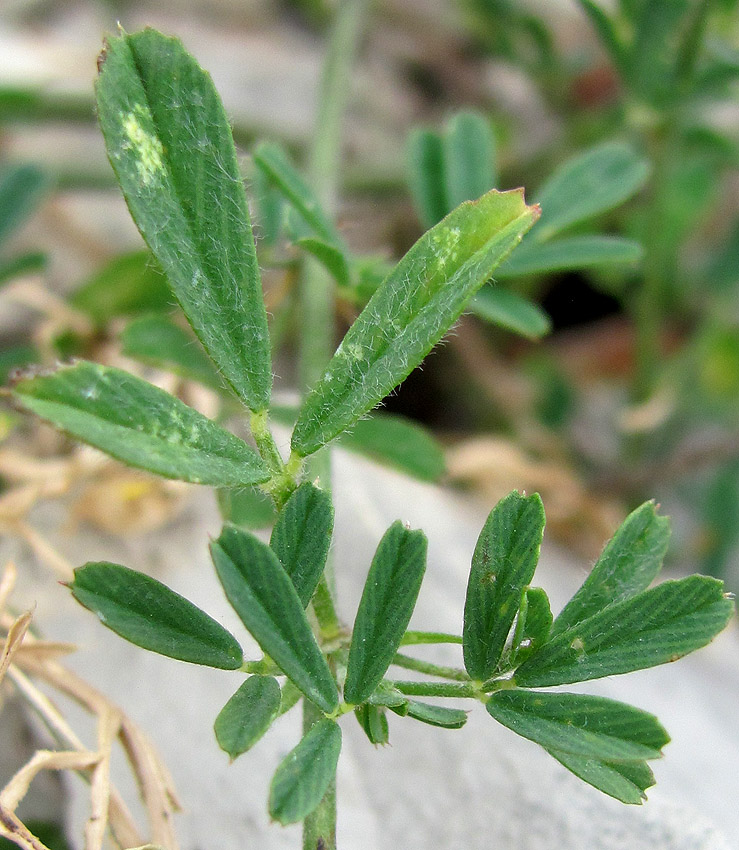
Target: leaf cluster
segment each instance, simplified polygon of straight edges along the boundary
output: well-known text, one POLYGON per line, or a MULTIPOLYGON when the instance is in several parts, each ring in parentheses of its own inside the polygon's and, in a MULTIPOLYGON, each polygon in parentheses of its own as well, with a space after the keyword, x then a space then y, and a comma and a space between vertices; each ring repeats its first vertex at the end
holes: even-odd
MULTIPOLYGON (((131 465, 171 478, 225 488, 258 487, 276 517, 269 544, 231 522, 211 544, 212 562, 227 598, 264 656, 245 661, 239 641, 206 613, 160 582, 120 565, 91 562, 77 570, 70 591, 107 626, 135 644, 173 658, 247 674, 215 721, 216 739, 232 759, 252 748, 278 717, 304 698, 321 717, 276 769, 270 792, 269 813, 282 824, 301 820, 314 811, 333 781, 341 745, 340 717, 352 712, 374 745, 389 741, 388 712, 443 728, 461 728, 466 711, 415 697, 470 698, 484 703, 490 716, 540 745, 582 779, 625 802, 638 803, 653 780, 646 761, 658 756, 668 737, 654 717, 627 705, 578 694, 541 692, 540 688, 622 673, 669 661, 706 644, 724 626, 733 608, 717 581, 697 576, 648 588, 660 567, 667 542, 667 525, 650 503, 635 511, 617 532, 582 587, 555 620, 544 591, 531 586, 544 528, 544 511, 539 497, 512 493, 491 511, 473 555, 461 636, 407 631, 427 564, 426 535, 397 521, 384 534, 373 557, 351 631, 338 618, 324 573, 333 529, 333 507, 327 491, 304 479, 303 460, 352 428, 424 359, 537 219, 540 209, 526 205, 521 192, 488 191, 475 201, 464 200, 424 234, 378 286, 296 414, 287 462, 278 451, 269 427, 272 367, 264 301, 246 200, 226 116, 210 78, 176 40, 149 30, 108 40, 97 86, 98 110, 109 157, 134 219, 203 348, 193 357, 181 334, 158 318, 141 320, 127 330, 127 343, 140 353, 163 336, 170 356, 185 369, 218 382, 249 415, 253 446, 155 386, 118 369, 82 362, 19 380, 12 390, 16 403, 76 437, 131 465), (465 669, 444 667, 401 653, 403 645, 461 643, 465 669), (406 681, 387 677, 391 665, 435 678, 406 681)), ((290 205, 303 246, 341 275, 342 239, 280 152, 267 146, 254 155, 259 169, 290 205)), ((572 203, 556 203, 580 172, 576 168, 552 196, 548 229, 573 221, 572 203)), ((462 133, 449 144, 460 157, 477 162, 462 133)), ((449 195, 455 202, 469 190, 460 167, 449 195)))

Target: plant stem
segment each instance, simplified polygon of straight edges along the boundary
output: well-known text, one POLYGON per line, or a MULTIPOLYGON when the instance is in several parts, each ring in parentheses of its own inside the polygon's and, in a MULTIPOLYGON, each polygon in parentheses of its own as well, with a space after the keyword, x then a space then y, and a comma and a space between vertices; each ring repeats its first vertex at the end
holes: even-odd
POLYGON ((395 688, 405 695, 412 696, 446 697, 453 698, 481 698, 481 693, 477 687, 470 683, 454 683, 387 680, 387 684, 395 688))
POLYGON ((461 645, 463 641, 461 636, 446 633, 418 631, 407 631, 404 635, 400 646, 405 646, 427 644, 457 644, 461 645))
MULTIPOLYGON (((336 783, 334 778, 331 783, 318 807, 303 821, 303 850, 336 850, 336 783)), ((303 699, 303 735, 307 734, 313 725, 324 717, 323 713, 312 703, 307 699, 303 699)))
POLYGON ((641 403, 647 401, 653 393, 659 376, 661 357, 660 342, 663 328, 662 317, 662 302, 669 277, 675 267, 674 256, 665 256, 662 235, 669 196, 672 166, 679 156, 679 137, 685 100, 703 41, 712 0, 702 0, 697 5, 678 52, 675 68, 673 101, 666 111, 665 119, 657 129, 652 141, 652 157, 655 167, 652 185, 652 201, 647 217, 648 223, 645 242, 644 277, 634 305, 636 364, 632 395, 633 402, 641 403))
MULTIPOLYGON (((370 0, 340 0, 334 16, 320 87, 318 111, 308 170, 308 179, 320 202, 330 215, 334 211, 338 193, 342 120, 349 93, 349 84, 362 24, 370 0)), ((333 283, 327 272, 314 260, 307 258, 299 284, 300 336, 299 376, 302 389, 307 391, 321 375, 333 351, 335 315, 333 283)), ((316 810, 303 821, 303 850, 336 850, 336 786, 334 780, 316 810)), ((332 572, 329 560, 316 595, 314 609, 322 631, 336 631, 340 628, 332 591, 332 572)), ((330 454, 325 448, 308 460, 308 473, 311 479, 319 479, 323 487, 330 488, 330 454)), ((305 733, 323 716, 308 700, 303 700, 303 725, 305 733)))
POLYGON ((393 659, 392 664, 399 667, 431 675, 462 682, 469 682, 471 677, 462 669, 437 665, 433 663, 411 657, 400 653, 396 653, 393 659))

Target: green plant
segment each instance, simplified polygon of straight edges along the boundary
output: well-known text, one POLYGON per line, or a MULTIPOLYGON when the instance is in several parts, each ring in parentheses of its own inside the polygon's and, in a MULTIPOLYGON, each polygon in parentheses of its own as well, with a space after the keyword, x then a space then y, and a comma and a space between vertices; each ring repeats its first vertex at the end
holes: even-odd
MULTIPOLYGON (((482 702, 492 718, 541 745, 574 774, 625 803, 640 803, 654 778, 646 762, 659 756, 669 737, 655 717, 631 706, 599 697, 538 689, 637 670, 673 660, 708 643, 728 620, 734 607, 719 581, 698 575, 648 588, 661 567, 670 529, 651 502, 633 512, 610 541, 585 583, 555 619, 544 590, 531 586, 546 520, 540 498, 512 492, 490 512, 473 555, 461 635, 407 630, 426 564, 426 536, 396 521, 378 544, 352 630, 340 618, 326 572, 334 513, 324 472, 317 484, 310 463, 331 441, 353 428, 423 360, 534 224, 540 209, 525 205, 522 191, 492 192, 458 206, 431 227, 378 285, 327 365, 310 360, 306 372, 319 372, 296 414, 288 460, 280 455, 269 427, 272 371, 268 325, 247 205, 228 122, 210 78, 176 40, 149 30, 109 39, 101 59, 97 90, 98 112, 110 159, 135 222, 167 278, 175 296, 207 355, 196 362, 229 392, 233 407, 247 410, 255 448, 173 396, 124 371, 83 361, 17 379, 11 391, 16 404, 128 464, 171 478, 223 488, 255 487, 271 500, 277 518, 268 544, 230 523, 211 544, 212 559, 227 598, 264 652, 262 659, 244 660, 238 640, 191 602, 144 574, 113 563, 89 563, 77 570, 69 590, 107 626, 139 646, 183 661, 244 673, 247 677, 214 721, 217 743, 234 758, 251 748, 276 717, 302 700, 305 735, 274 773, 269 802, 270 815, 282 824, 304 820, 304 848, 335 848, 336 791, 334 781, 344 715, 354 713, 372 744, 388 743, 388 712, 451 730, 465 724, 467 712, 422 698, 459 698, 482 702), (401 652, 402 646, 460 643, 465 667, 442 667, 401 652), (389 677, 391 665, 426 676, 412 682, 389 677)), ((262 147, 254 158, 290 205, 294 239, 349 289, 358 285, 357 265, 347 255, 329 215, 278 151, 262 147)), ((184 349, 160 323, 152 336, 168 334, 170 354, 184 349)), ((306 289, 320 301, 320 278, 306 289)))

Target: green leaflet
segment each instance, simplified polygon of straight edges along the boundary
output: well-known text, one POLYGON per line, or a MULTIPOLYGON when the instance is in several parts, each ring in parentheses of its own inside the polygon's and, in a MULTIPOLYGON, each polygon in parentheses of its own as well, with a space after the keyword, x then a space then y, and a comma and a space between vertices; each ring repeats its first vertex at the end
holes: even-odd
POLYGON ((340 727, 332 720, 324 719, 315 724, 299 743, 280 763, 271 783, 269 798, 269 813, 273 819, 284 825, 295 823, 302 820, 315 810, 335 777, 342 739, 340 727))
POLYGON ((417 366, 457 319, 474 293, 490 276, 496 267, 513 249, 538 217, 537 208, 525 206, 522 191, 501 193, 492 191, 476 201, 463 204, 418 240, 381 285, 347 333, 322 377, 310 392, 300 412, 292 438, 292 449, 302 457, 310 454, 351 426, 374 407, 417 366))
POLYGON ((262 411, 268 407, 272 380, 269 338, 257 261, 246 200, 227 117, 211 80, 177 40, 148 29, 138 33, 109 39, 102 55, 97 86, 97 110, 108 154, 135 222, 167 276, 175 295, 196 333, 228 383, 251 410, 262 411))
POLYGON ((537 194, 537 203, 541 206, 542 212, 540 223, 532 237, 532 242, 543 242, 559 231, 575 223, 609 210, 629 198, 643 186, 649 174, 649 163, 638 155, 629 144, 619 142, 606 142, 572 158, 557 169, 537 194))
POLYGON ((349 287, 351 282, 350 277, 350 272, 346 256, 343 251, 331 244, 318 238, 302 236, 295 241, 298 246, 312 255, 321 263, 335 279, 338 285, 344 287, 349 287))
POLYGON ((523 596, 516 623, 512 644, 512 663, 515 667, 541 646, 548 638, 552 624, 552 616, 549 600, 545 591, 540 588, 526 588, 523 596))
POLYGON ((248 750, 262 737, 278 714, 281 702, 281 690, 277 681, 274 677, 257 675, 248 677, 228 701, 218 715, 214 724, 214 731, 220 748, 226 752, 232 760, 248 750))
POLYGON ((81 361, 73 365, 60 367, 55 372, 21 380, 13 388, 13 398, 26 409, 49 421, 57 427, 130 465, 154 472, 165 477, 214 486, 234 486, 262 482, 268 479, 269 472, 257 454, 241 440, 166 392, 122 370, 81 361))
POLYGON ((515 689, 498 691, 491 696, 485 707, 493 718, 522 736, 542 745, 547 749, 585 758, 619 762, 641 761, 661 757, 661 748, 669 742, 669 737, 655 716, 631 706, 605 698, 581 694, 540 692, 515 689))
POLYGON ((581 779, 594 787, 626 804, 639 805, 646 799, 645 790, 655 784, 654 775, 645 761, 622 762, 607 761, 573 755, 548 748, 549 753, 564 766, 581 779))
POLYGON ((347 703, 359 704, 365 701, 380 683, 398 648, 413 611, 426 567, 427 540, 423 532, 407 530, 398 520, 386 532, 379 544, 368 573, 353 630, 343 697, 347 703))
POLYGON ((554 271, 588 268, 594 266, 619 263, 637 263, 643 255, 642 246, 633 240, 620 237, 599 235, 576 235, 541 244, 533 242, 522 246, 496 271, 496 277, 501 279, 530 274, 537 274, 554 271))
POLYGON ((515 673, 516 683, 526 687, 541 687, 576 682, 643 669, 675 660, 709 643, 726 625, 734 609, 733 601, 724 595, 722 582, 697 575, 679 580, 665 582, 652 589, 610 605, 599 612, 561 632, 540 647, 515 673))
POLYGON ((118 316, 130 316, 154 312, 166 312, 172 309, 173 301, 172 291, 156 260, 148 250, 121 255, 112 260, 77 289, 69 298, 72 306, 88 314, 97 325, 104 326, 118 316))
POLYGON ((407 707, 407 716, 428 724, 442 728, 455 729, 461 728, 467 722, 467 712, 461 709, 451 708, 420 702, 413 700, 408 700, 407 707))
POLYGON ((399 415, 376 413, 355 423, 351 430, 343 433, 340 438, 341 446, 398 469, 422 481, 437 481, 447 471, 443 448, 427 429, 408 419, 399 415))
POLYGON ((668 517, 658 517, 655 503, 650 501, 635 509, 624 521, 607 544, 587 579, 557 617, 552 628, 552 637, 595 614, 608 605, 631 597, 647 589, 660 571, 669 543, 670 525, 668 517))
POLYGON ((271 535, 270 546, 277 556, 292 582, 303 606, 307 606, 322 575, 330 547, 334 516, 333 506, 329 494, 306 481, 292 495, 281 510, 271 535))
POLYGON ((80 603, 97 615, 103 624, 134 644, 166 656, 193 663, 223 669, 238 669, 242 663, 242 650, 234 637, 208 615, 184 598, 153 578, 122 566, 106 562, 93 562, 75 570, 74 579, 69 585, 73 595, 80 603))
POLYGON ((536 340, 549 333, 551 329, 551 321, 545 311, 537 305, 523 298, 516 293, 498 286, 486 285, 470 301, 469 308, 472 313, 488 322, 519 334, 529 339, 536 340))
POLYGON ((519 607, 524 589, 530 582, 536 568, 545 524, 544 510, 538 493, 528 497, 514 491, 499 502, 488 517, 476 545, 469 578, 464 613, 463 646, 465 668, 473 679, 484 680, 493 675, 501 658, 508 635, 519 607))
POLYGON ((357 720, 370 741, 375 745, 386 745, 389 741, 389 728, 386 714, 383 708, 369 703, 365 703, 355 708, 354 713, 357 720))
POLYGON ((429 130, 418 129, 411 132, 408 139, 407 154, 410 190, 421 221, 425 228, 432 228, 450 211, 446 195, 445 162, 442 138, 429 130))
POLYGON ((465 201, 474 200, 493 188, 496 183, 495 160, 495 142, 488 120, 481 114, 474 112, 460 112, 453 116, 447 126, 443 141, 445 171, 447 212, 465 201))
POLYGON ((192 334, 175 323, 164 315, 150 315, 138 318, 129 324, 121 334, 122 353, 127 356, 173 372, 183 378, 196 381, 217 390, 224 390, 224 385, 211 361, 192 334))
POLYGON ((211 543, 212 558, 227 597, 244 624, 262 648, 304 694, 329 715, 338 707, 338 695, 335 682, 313 634, 294 586, 277 557, 271 549, 251 534, 230 526, 225 526, 219 538, 211 543))

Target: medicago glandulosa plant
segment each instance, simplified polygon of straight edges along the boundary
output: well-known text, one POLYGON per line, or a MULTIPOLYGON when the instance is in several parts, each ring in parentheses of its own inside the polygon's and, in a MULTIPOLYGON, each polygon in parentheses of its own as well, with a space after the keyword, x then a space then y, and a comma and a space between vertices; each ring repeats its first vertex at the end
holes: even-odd
MULTIPOLYGON (((388 712, 449 730, 463 726, 468 713, 427 698, 463 698, 482 703, 492 718, 538 744, 580 778, 625 803, 640 803, 654 779, 647 761, 659 757, 669 737, 654 715, 602 697, 542 689, 636 670, 668 662, 707 644, 728 621, 734 605, 716 579, 694 576, 649 587, 660 569, 669 536, 668 523, 649 502, 634 511, 617 531, 579 591, 555 618, 545 591, 532 585, 546 518, 540 497, 512 492, 491 511, 473 553, 461 635, 407 631, 426 566, 426 536, 399 521, 390 526, 377 547, 352 629, 341 623, 325 573, 333 525, 332 497, 306 474, 307 460, 365 416, 421 362, 538 218, 539 208, 526 205, 522 191, 490 192, 453 210, 424 234, 377 288, 296 413, 289 460, 280 456, 269 427, 272 374, 269 331, 248 208, 229 125, 212 81, 178 41, 150 30, 109 39, 102 57, 97 88, 98 112, 109 156, 129 209, 224 387, 248 412, 255 448, 164 391, 127 372, 83 361, 17 380, 12 392, 17 404, 125 463, 174 479, 226 488, 257 487, 271 498, 278 514, 269 544, 229 523, 211 544, 213 563, 228 600, 265 654, 259 660, 244 660, 238 640, 197 606, 141 572, 111 563, 89 563, 77 570, 70 592, 110 628, 137 645, 176 659, 237 672, 245 677, 214 722, 217 742, 233 758, 249 750, 279 715, 303 700, 306 734, 275 771, 269 798, 270 815, 282 824, 304 821, 305 847, 335 848, 335 773, 346 715, 353 714, 374 745, 388 742, 388 712), (461 643, 465 668, 442 667, 400 652, 401 646, 461 643), (432 677, 408 682, 388 673, 393 665, 432 677)), ((331 221, 281 152, 266 146, 257 153, 257 164, 295 216, 297 239, 341 279, 347 275, 344 246, 331 221)))

